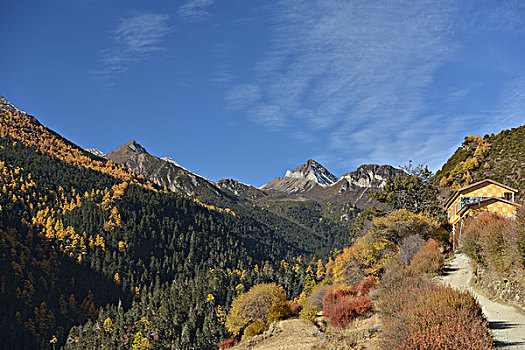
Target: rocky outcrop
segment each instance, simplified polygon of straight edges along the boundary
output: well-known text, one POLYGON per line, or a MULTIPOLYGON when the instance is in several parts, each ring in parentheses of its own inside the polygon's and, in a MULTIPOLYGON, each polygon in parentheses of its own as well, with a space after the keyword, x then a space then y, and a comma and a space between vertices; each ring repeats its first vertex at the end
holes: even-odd
POLYGON ((265 196, 266 194, 265 192, 252 186, 245 184, 233 179, 229 178, 225 179, 221 179, 215 183, 218 187, 224 190, 228 191, 232 193, 236 196, 245 199, 257 199, 265 196))
POLYGON ((261 187, 262 190, 286 193, 291 194, 296 194, 308 191, 318 186, 328 186, 332 185, 337 181, 337 177, 332 174, 325 168, 314 160, 310 159, 307 162, 291 171, 287 170, 285 177, 278 177, 261 187))
POLYGON ((375 188, 383 188, 388 178, 392 178, 406 174, 401 170, 388 165, 365 164, 358 167, 355 171, 347 173, 339 179, 338 184, 344 184, 346 188, 358 187, 375 188))
POLYGON ((195 195, 203 200, 207 200, 216 197, 231 197, 231 194, 224 191, 212 181, 191 172, 182 167, 172 159, 167 157, 163 158, 159 158, 148 153, 146 149, 134 140, 133 140, 106 154, 105 158, 124 165, 129 168, 134 172, 147 178, 153 182, 170 190, 188 195, 195 195))
POLYGON ((313 160, 311 160, 291 171, 287 171, 285 177, 279 177, 260 188, 274 196, 278 196, 281 200, 284 194, 287 199, 307 198, 321 202, 325 200, 350 202, 360 208, 371 206, 374 202, 368 193, 370 189, 377 189, 381 188, 385 185, 388 178, 393 178, 406 173, 389 165, 380 165, 370 164, 362 165, 357 169, 344 175, 338 179, 321 165, 313 160))

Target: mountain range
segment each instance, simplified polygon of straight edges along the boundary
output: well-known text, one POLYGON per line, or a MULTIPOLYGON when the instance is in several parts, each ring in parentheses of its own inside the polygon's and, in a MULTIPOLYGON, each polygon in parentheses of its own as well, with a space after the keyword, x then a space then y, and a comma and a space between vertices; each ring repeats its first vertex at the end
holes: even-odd
POLYGON ((228 200, 248 200, 262 203, 272 201, 297 201, 312 200, 321 204, 325 201, 330 201, 350 203, 361 209, 375 203, 368 194, 368 190, 382 188, 388 178, 405 175, 405 172, 388 165, 381 165, 367 164, 338 178, 319 163, 312 159, 292 170, 286 171, 285 177, 278 177, 259 188, 239 182, 234 179, 224 179, 214 182, 185 169, 172 159, 167 157, 160 158, 149 154, 143 146, 133 140, 106 154, 96 149, 89 149, 93 154, 123 165, 161 186, 165 186, 169 190, 195 196, 202 200, 213 202, 228 200))
MULTIPOLYGON (((234 298, 256 284, 274 282, 284 287, 288 299, 298 298, 306 284, 320 283, 330 252, 347 246, 355 237, 351 236, 353 218, 375 201, 368 194, 371 189, 382 188, 388 179, 406 175, 403 171, 387 165, 363 165, 339 178, 312 159, 258 188, 230 179, 211 181, 184 168, 171 158, 153 156, 137 141, 131 141, 106 154, 95 149, 85 150, 47 127, 0 96, 0 326, 3 336, 2 347, 17 349, 52 349, 53 340, 69 349, 100 348, 131 348, 137 344, 150 344, 153 348, 212 349, 228 335, 222 321, 234 298)), ((525 185, 525 125, 496 135, 468 136, 433 179, 441 186, 442 194, 487 176, 519 189, 525 185)))

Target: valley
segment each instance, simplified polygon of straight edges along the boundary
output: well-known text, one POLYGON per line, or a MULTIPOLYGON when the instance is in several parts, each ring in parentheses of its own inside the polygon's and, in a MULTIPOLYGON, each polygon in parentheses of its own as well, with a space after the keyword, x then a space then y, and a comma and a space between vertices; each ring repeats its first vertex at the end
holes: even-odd
MULTIPOLYGON (((385 329, 371 336, 375 347, 387 348, 413 341, 429 341, 430 333, 420 339, 410 334, 399 341, 387 337, 399 327, 388 312, 409 302, 402 289, 412 290, 412 295, 448 295, 476 308, 470 297, 446 288, 430 287, 429 277, 442 272, 444 255, 451 255, 449 229, 439 214, 433 214, 440 204, 439 199, 460 185, 466 185, 486 175, 521 186, 523 170, 507 171, 509 166, 518 167, 521 151, 513 151, 512 157, 500 157, 508 149, 522 149, 521 138, 525 126, 482 138, 470 136, 435 176, 424 167, 400 169, 387 165, 364 164, 338 178, 313 159, 258 188, 230 179, 212 181, 190 171, 171 158, 151 156, 143 145, 133 140, 106 154, 94 149, 84 150, 1 97, 0 102, 0 159, 1 179, 0 216, 1 324, 7 346, 18 349, 51 349, 56 345, 65 349, 97 348, 102 349, 212 349, 244 339, 236 348, 243 349, 249 337, 266 331, 274 321, 250 320, 232 328, 236 305, 258 288, 273 288, 284 304, 264 315, 276 314, 284 333, 273 338, 277 347, 312 329, 335 337, 339 343, 305 339, 304 348, 367 344, 362 335, 356 336, 347 325, 365 324, 364 334, 381 322, 385 329), (320 329, 311 318, 322 311, 327 328, 320 329), (349 309, 339 309, 338 299, 346 300, 349 309)), ((476 333, 485 345, 491 331, 481 313, 472 320, 452 309, 449 316, 477 324, 476 333)), ((402 316, 412 323, 420 311, 402 316)), ((456 340, 460 345, 469 336, 460 332, 456 340)), ((422 311, 429 305, 419 305, 422 311)))

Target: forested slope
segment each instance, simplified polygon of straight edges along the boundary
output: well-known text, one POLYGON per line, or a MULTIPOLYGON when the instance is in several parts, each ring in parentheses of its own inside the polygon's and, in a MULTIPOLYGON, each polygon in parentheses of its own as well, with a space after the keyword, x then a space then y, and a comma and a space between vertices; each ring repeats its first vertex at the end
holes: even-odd
MULTIPOLYGON (((525 125, 519 127, 502 131, 498 134, 488 134, 483 137, 471 135, 465 138, 463 143, 436 174, 435 178, 439 183, 441 187, 454 190, 474 182, 489 178, 520 190, 525 187, 525 125)), ((519 198, 523 198, 523 194, 519 192, 519 198)))
POLYGON ((312 279, 316 271, 306 267, 319 262, 306 257, 317 251, 328 251, 333 244, 329 239, 257 207, 243 206, 240 211, 203 204, 197 199, 165 191, 121 166, 90 154, 42 125, 34 118, 3 102, 0 106, 0 192, 0 327, 3 331, 3 346, 18 349, 51 348, 55 335, 59 345, 64 344, 71 327, 88 322, 83 328, 74 328, 70 335, 69 348, 129 348, 137 344, 147 344, 152 348, 213 348, 226 333, 221 320, 233 297, 255 283, 273 280, 284 286, 290 297, 299 294, 305 279, 312 279))

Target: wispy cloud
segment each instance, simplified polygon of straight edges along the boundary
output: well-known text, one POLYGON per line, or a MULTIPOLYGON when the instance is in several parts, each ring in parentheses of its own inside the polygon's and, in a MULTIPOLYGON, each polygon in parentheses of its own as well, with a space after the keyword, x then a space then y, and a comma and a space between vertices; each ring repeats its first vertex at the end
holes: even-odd
POLYGON ((248 114, 253 120, 256 123, 264 125, 272 129, 276 130, 283 129, 287 124, 286 120, 285 115, 279 106, 275 105, 265 105, 263 106, 258 106, 251 109, 248 114))
POLYGON ((248 84, 236 85, 232 90, 230 90, 227 96, 228 108, 234 110, 240 110, 260 99, 261 95, 258 85, 248 84))
POLYGON ((525 69, 521 74, 510 81, 504 89, 497 108, 493 113, 493 118, 491 118, 489 125, 498 124, 507 128, 518 124, 522 124, 525 120, 525 69))
POLYGON ((169 20, 169 16, 160 14, 148 13, 143 13, 138 15, 130 16, 121 19, 111 34, 111 45, 100 52, 100 60, 101 68, 94 70, 90 72, 91 77, 99 81, 106 87, 112 86, 115 77, 129 70, 132 65, 140 62, 150 56, 163 50, 162 41, 170 31, 169 20))
POLYGON ((211 16, 210 8, 215 2, 215 0, 190 0, 179 8, 179 14, 184 18, 190 21, 198 21, 206 19, 211 16))
MULTIPOLYGON (((469 129, 469 122, 480 114, 464 115, 462 121, 429 107, 429 92, 433 89, 437 72, 462 48, 464 33, 459 36, 458 31, 474 31, 473 27, 491 19, 490 9, 476 12, 472 21, 465 14, 466 8, 459 1, 419 1, 387 0, 366 2, 330 0, 315 2, 296 0, 282 0, 275 9, 272 48, 255 66, 256 78, 232 89, 231 95, 245 84, 258 86, 258 98, 241 105, 253 120, 271 129, 286 130, 292 138, 322 133, 327 141, 320 154, 338 154, 337 158, 327 156, 339 167, 355 165, 362 161, 384 163, 403 164, 410 159, 437 167, 443 159, 443 153, 458 142, 458 135, 469 129)), ((506 24, 501 26, 500 31, 516 27, 517 18, 508 5, 497 10, 505 16, 506 24)), ((461 99, 473 89, 474 85, 442 98, 442 102, 461 99)), ((510 101, 505 108, 515 114, 523 106, 510 101)), ((522 96, 521 82, 516 82, 513 101, 522 96)), ((468 11, 477 11, 469 6, 468 11)))

